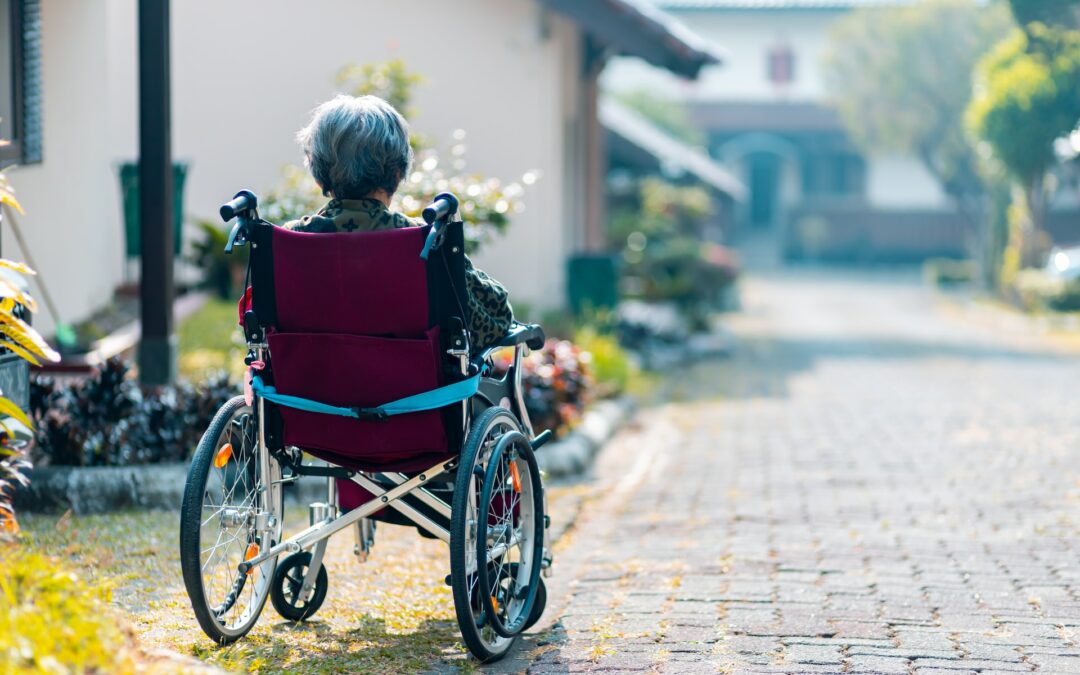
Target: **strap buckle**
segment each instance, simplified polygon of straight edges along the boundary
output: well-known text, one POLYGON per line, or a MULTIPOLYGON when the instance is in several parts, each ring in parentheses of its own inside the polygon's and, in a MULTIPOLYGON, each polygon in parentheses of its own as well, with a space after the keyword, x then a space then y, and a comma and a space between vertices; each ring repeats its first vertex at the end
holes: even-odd
POLYGON ((353 410, 359 420, 364 421, 385 422, 389 421, 390 415, 380 408, 366 408, 354 407, 353 410))

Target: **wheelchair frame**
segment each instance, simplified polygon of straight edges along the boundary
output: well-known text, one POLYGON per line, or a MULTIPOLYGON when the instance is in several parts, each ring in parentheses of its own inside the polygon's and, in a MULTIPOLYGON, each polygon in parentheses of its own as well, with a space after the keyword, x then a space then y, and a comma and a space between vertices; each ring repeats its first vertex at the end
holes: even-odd
MULTIPOLYGON (((299 449, 272 441, 269 401, 281 405, 267 389, 265 398, 254 385, 246 402, 254 413, 253 504, 219 508, 218 517, 222 524, 245 521, 250 525, 248 540, 269 543, 266 549, 251 543, 235 571, 240 576, 225 604, 244 587, 244 580, 257 570, 256 592, 267 594, 240 616, 243 628, 211 631, 198 607, 207 605, 205 577, 199 578, 201 605, 193 604, 207 634, 224 643, 242 637, 256 622, 267 596, 274 594, 281 555, 290 555, 288 566, 307 565, 302 580, 291 576, 293 600, 274 607, 287 618, 306 618, 316 611, 326 592, 324 557, 330 536, 356 525, 358 556, 372 543, 365 535, 364 520, 389 507, 422 532, 451 545, 451 575, 459 621, 468 648, 483 661, 501 658, 507 651, 491 651, 483 637, 481 649, 466 635, 458 595, 465 592, 473 615, 467 623, 477 629, 489 624, 497 639, 511 639, 540 617, 543 583, 537 579, 550 574, 551 556, 546 542, 548 521, 541 477, 532 453, 552 437, 548 430, 534 437, 522 386, 522 362, 530 347, 538 347, 544 336, 539 327, 518 325, 496 345, 471 358, 467 331, 454 332, 445 353, 464 377, 479 378, 475 393, 460 401, 460 445, 452 457, 445 458, 421 472, 367 471, 344 466, 304 464, 299 449), (501 515, 485 509, 486 517, 455 514, 453 505, 427 488, 450 473, 455 475, 454 503, 474 500, 472 476, 483 478, 483 499, 491 499, 491 485, 511 484, 518 493, 528 481, 534 502, 502 502, 501 515), (326 501, 309 504, 309 527, 283 541, 283 487, 305 476, 326 477, 326 501), (496 587, 515 576, 516 561, 503 568, 506 557, 515 546, 529 549, 532 561, 526 568, 533 581, 503 597, 507 607, 500 611, 494 594, 461 582, 463 578, 477 576, 489 585, 494 573, 496 587), (372 497, 344 514, 339 512, 338 480, 350 480, 372 497), (485 376, 492 352, 509 346, 515 350, 509 368, 501 378, 485 376), (499 613, 519 601, 517 618, 504 625, 499 613), (477 553, 460 564, 461 550, 476 538, 477 553), (518 510, 534 530, 517 529, 518 510), (494 545, 480 533, 502 529, 494 545), (466 454, 471 463, 467 477, 458 473, 466 454), (468 497, 458 491, 462 480, 469 485, 468 497), (310 551, 310 558, 290 558, 303 551, 310 551), (310 609, 296 607, 296 600, 311 604, 310 609), (462 541, 452 540, 451 532, 461 532, 462 541), (480 457, 486 457, 487 469, 480 469, 480 457), (515 463, 525 461, 520 477, 515 463), (476 591, 482 604, 476 616, 476 591), (507 465, 510 474, 499 473, 507 465)), ((258 218, 256 196, 244 190, 220 211, 226 221, 236 218, 224 252, 248 242, 249 226, 268 224, 258 218)), ((457 199, 445 192, 423 214, 431 227, 421 257, 442 245, 445 226, 456 211, 457 199)), ((269 340, 254 311, 241 312, 252 374, 271 360, 269 340)), ((183 503, 187 514, 195 466, 193 462, 183 503)), ((181 551, 184 560, 185 524, 187 516, 182 516, 181 551)), ((185 562, 185 582, 193 595, 188 566, 185 562)), ((203 449, 209 430, 196 455, 207 458, 203 449)), ((237 398, 221 409, 243 404, 237 398)), ((216 616, 229 610, 209 609, 216 616)), ((217 429, 219 414, 209 429, 217 429)), ((226 463, 233 452, 228 443, 226 463)))
MULTIPOLYGON (((277 485, 293 481, 304 475, 327 474, 327 503, 312 505, 311 514, 324 516, 306 529, 287 540, 279 543, 240 565, 238 571, 244 574, 266 561, 287 553, 295 553, 313 547, 313 558, 300 591, 301 596, 309 592, 319 572, 329 537, 386 507, 393 508, 416 525, 449 545, 450 531, 411 506, 400 501, 403 496, 412 495, 444 517, 451 518, 451 505, 423 488, 430 480, 457 469, 458 457, 435 464, 425 471, 411 478, 399 472, 376 473, 370 472, 354 472, 346 469, 296 466, 288 467, 297 471, 294 478, 281 479, 277 485), (375 497, 342 515, 337 515, 337 481, 338 477, 347 477, 375 497), (381 478, 396 485, 387 491, 376 481, 381 478)), ((533 438, 534 450, 546 441, 549 434, 534 438, 532 426, 525 406, 521 380, 521 362, 528 348, 524 343, 514 344, 514 355, 508 374, 515 412, 529 438, 533 438)), ((260 398, 257 402, 259 464, 270 461, 270 451, 266 443, 265 419, 265 401, 260 398)), ((468 435, 472 417, 468 399, 462 402, 464 423, 463 437, 468 435)), ((267 345, 261 342, 247 344, 260 360, 266 355, 267 345)), ((461 353, 451 353, 461 358, 463 375, 469 373, 468 345, 461 353)), ((551 560, 544 540, 543 570, 548 571, 551 560)), ((497 347, 484 352, 475 360, 483 362, 497 347)), ((275 525, 267 522, 263 532, 271 531, 275 525)))

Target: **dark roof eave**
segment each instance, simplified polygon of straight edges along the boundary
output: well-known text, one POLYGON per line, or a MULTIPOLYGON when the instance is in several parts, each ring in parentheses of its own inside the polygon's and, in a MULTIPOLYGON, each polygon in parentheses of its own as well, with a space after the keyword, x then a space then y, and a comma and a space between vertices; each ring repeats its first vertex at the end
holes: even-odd
POLYGON ((542 5, 575 21, 587 32, 622 55, 634 56, 686 78, 696 79, 703 67, 723 63, 719 52, 676 19, 643 0, 592 0, 588 3, 577 0, 538 0, 542 5))

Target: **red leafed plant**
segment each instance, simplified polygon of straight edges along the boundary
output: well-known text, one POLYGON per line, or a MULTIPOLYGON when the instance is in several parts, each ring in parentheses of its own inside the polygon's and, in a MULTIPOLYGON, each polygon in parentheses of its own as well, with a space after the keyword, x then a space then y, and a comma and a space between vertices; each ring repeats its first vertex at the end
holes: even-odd
MULTIPOLYGON (((527 411, 536 432, 550 429, 558 436, 570 429, 578 422, 585 407, 592 399, 593 379, 589 366, 589 354, 569 341, 549 339, 541 350, 534 351, 523 360, 523 373, 522 378, 527 411)), ((512 351, 503 350, 495 354, 494 363, 495 372, 500 375, 506 372, 511 363, 512 351)))

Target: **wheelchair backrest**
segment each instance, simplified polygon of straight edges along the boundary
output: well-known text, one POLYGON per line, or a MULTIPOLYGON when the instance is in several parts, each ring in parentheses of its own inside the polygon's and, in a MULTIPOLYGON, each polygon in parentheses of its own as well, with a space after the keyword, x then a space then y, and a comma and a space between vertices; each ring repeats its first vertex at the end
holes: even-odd
POLYGON ((444 225, 442 244, 424 260, 419 256, 431 226, 357 233, 300 233, 268 225, 256 225, 251 236, 253 308, 262 326, 281 332, 333 333, 375 336, 418 337, 434 326, 449 332, 454 318, 468 325, 468 302, 465 294, 463 230, 461 222, 444 225))
MULTIPOLYGON (((265 224, 255 225, 250 235, 252 309, 265 332, 270 354, 262 378, 282 393, 345 408, 368 408, 435 389, 462 379, 459 362, 448 357, 446 351, 468 324, 468 303, 465 291, 463 230, 461 222, 442 225, 438 245, 425 260, 420 257, 431 226, 381 231, 345 233, 300 233, 265 224)), ((332 463, 359 470, 406 470, 425 468, 455 449, 459 443, 464 419, 461 405, 374 421, 335 416, 270 405, 271 420, 279 420, 271 442, 297 446, 332 463)))

